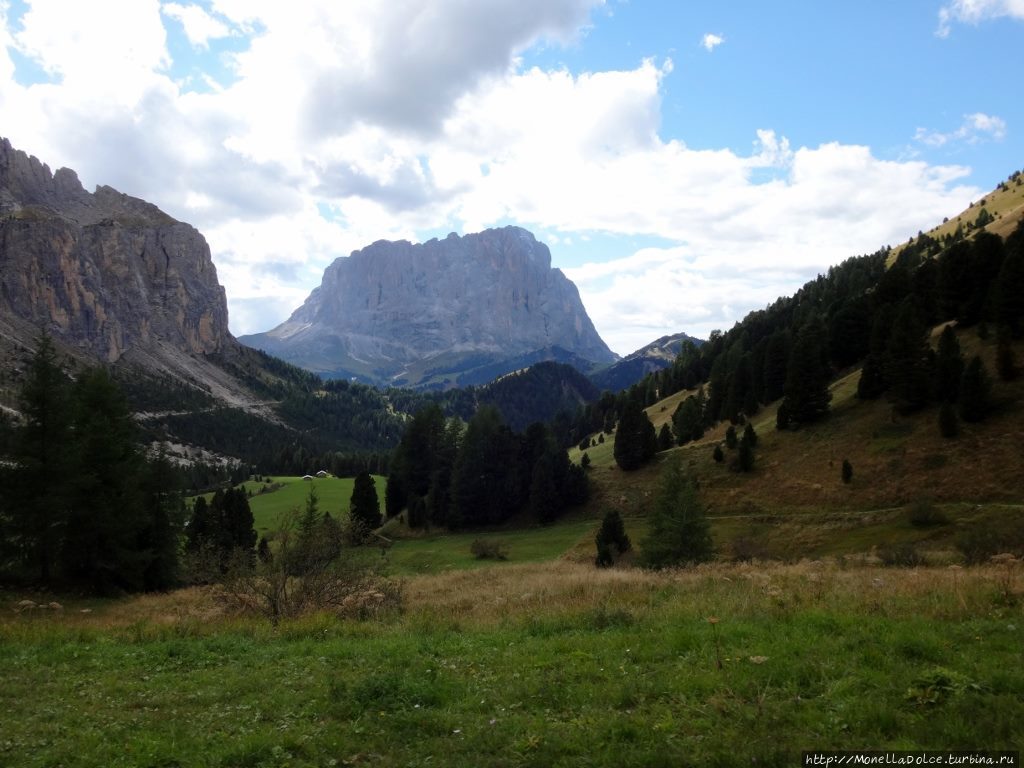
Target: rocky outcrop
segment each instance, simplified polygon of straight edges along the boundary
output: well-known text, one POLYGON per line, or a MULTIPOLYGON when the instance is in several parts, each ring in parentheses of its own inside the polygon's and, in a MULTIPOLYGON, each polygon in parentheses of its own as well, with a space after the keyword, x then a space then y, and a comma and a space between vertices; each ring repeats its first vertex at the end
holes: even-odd
POLYGON ((225 290, 219 285, 207 242, 197 230, 168 216, 153 205, 102 186, 92 194, 84 190, 75 173, 65 167, 52 174, 47 166, 0 138, 0 315, 40 329, 45 327, 57 339, 92 356, 114 363, 131 350, 150 351, 163 347, 193 355, 217 353, 230 343, 225 290))
POLYGON ((580 300, 576 287, 557 269, 552 269, 550 251, 529 232, 515 226, 460 237, 454 234, 420 244, 380 241, 336 261, 326 269, 322 283, 288 321, 268 332, 240 338, 242 342, 326 375, 362 378, 373 382, 423 386, 450 386, 464 380, 468 370, 485 369, 505 373, 500 361, 511 361, 541 350, 559 351, 598 364, 616 359, 597 333, 580 300))

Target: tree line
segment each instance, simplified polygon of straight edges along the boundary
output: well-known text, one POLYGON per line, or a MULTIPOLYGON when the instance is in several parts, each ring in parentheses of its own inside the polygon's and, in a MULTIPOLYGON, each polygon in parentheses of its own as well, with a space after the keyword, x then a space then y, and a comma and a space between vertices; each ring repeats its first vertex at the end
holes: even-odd
POLYGON ((461 420, 446 417, 438 404, 430 404, 416 413, 392 457, 385 497, 385 509, 389 517, 405 512, 407 524, 414 529, 440 525, 452 530, 500 524, 523 511, 539 523, 550 523, 566 508, 584 502, 588 495, 588 482, 583 468, 571 462, 549 426, 536 421, 519 434, 506 425, 495 406, 482 406, 463 427, 461 420))
POLYGON ((610 432, 625 419, 631 433, 644 432, 631 450, 640 452, 640 464, 653 455, 650 432, 645 425, 635 426, 637 406, 647 406, 680 390, 697 389, 672 415, 672 433, 678 445, 701 438, 706 430, 722 420, 742 425, 764 405, 781 399, 777 420, 778 429, 795 429, 823 418, 830 409, 829 383, 842 371, 861 366, 857 395, 863 399, 887 398, 897 414, 908 414, 931 404, 943 405, 946 435, 956 434, 949 419, 982 420, 990 408, 990 375, 980 357, 965 360, 952 328, 945 329, 934 351, 929 339, 930 329, 945 322, 959 329, 976 328, 980 337, 996 334, 996 373, 1007 381, 1020 373, 1011 342, 1024 337, 1024 221, 1006 240, 978 228, 970 239, 960 230, 937 239, 919 233, 894 257, 891 249, 847 260, 763 310, 752 312, 725 334, 715 330, 701 347, 685 342, 673 365, 616 394, 606 393, 577 412, 572 436, 589 442, 588 434, 610 432))

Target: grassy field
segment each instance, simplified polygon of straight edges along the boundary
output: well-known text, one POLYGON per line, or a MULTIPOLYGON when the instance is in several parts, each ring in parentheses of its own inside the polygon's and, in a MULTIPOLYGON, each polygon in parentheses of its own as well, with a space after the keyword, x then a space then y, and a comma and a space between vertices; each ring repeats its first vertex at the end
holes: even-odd
MULTIPOLYGON (((278 626, 226 614, 209 591, 193 590, 107 602, 68 602, 62 612, 0 613, 0 764, 7 766, 578 766, 794 766, 803 749, 1023 749, 1024 745, 1024 616, 1019 574, 1006 567, 915 569, 845 568, 833 561, 789 565, 711 566, 670 573, 595 568, 562 560, 411 577, 405 582, 405 610, 357 621, 315 615, 278 626)), ((5 607, 18 596, 2 595, 5 607)))
MULTIPOLYGON (((299 476, 273 476, 265 482, 247 481, 242 486, 251 493, 250 504, 256 530, 261 535, 272 529, 281 515, 291 509, 304 509, 310 488, 314 489, 318 498, 319 510, 328 512, 335 518, 347 518, 354 479, 330 477, 305 481, 299 476), (261 489, 270 488, 278 484, 282 486, 271 491, 261 493, 261 489)), ((379 502, 383 513, 384 490, 386 486, 386 477, 372 476, 375 482, 379 502)))
POLYGON ((499 566, 554 560, 571 550, 587 551, 593 559, 594 541, 598 526, 597 521, 587 520, 538 527, 497 532, 449 534, 397 540, 389 553, 389 572, 404 575, 431 573, 482 567, 494 564, 499 566), (477 559, 471 552, 471 544, 478 539, 497 542, 503 545, 507 553, 507 561, 497 562, 477 559))

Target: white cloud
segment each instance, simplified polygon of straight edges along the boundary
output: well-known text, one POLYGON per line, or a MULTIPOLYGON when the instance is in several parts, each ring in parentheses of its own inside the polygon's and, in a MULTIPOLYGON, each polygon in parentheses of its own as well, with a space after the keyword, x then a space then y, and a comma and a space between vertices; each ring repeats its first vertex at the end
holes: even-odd
POLYGON ((707 33, 702 37, 701 45, 709 52, 713 51, 715 47, 725 42, 724 37, 713 33, 707 33))
MULTIPOLYGON (((772 130, 757 130, 752 150, 696 149, 661 136, 662 89, 673 62, 644 60, 631 69, 574 74, 564 70, 520 69, 516 56, 532 43, 572 40, 581 33, 596 0, 497 0, 486 5, 457 0, 344 3, 322 0, 283 4, 276 0, 214 0, 206 16, 247 39, 247 48, 231 57, 232 83, 205 93, 187 93, 172 79, 164 29, 181 21, 192 43, 209 42, 224 31, 187 14, 199 6, 146 0, 106 0, 110 13, 96 13, 94 4, 34 0, 10 44, 40 63, 56 82, 27 86, 16 82, 0 29, 0 102, 5 136, 54 166, 73 166, 87 185, 104 183, 152 201, 205 233, 227 290, 234 332, 266 331, 302 301, 331 261, 380 238, 416 240, 438 230, 473 231, 511 221, 556 235, 562 245, 614 233, 658 237, 675 245, 565 270, 578 284, 598 328, 615 350, 626 353, 664 333, 729 327, 736 313, 760 307, 846 256, 899 241, 977 198, 979 190, 957 186, 966 169, 880 160, 866 147, 832 144, 798 148, 772 130), (126 23, 109 25, 116 11, 126 23)), ((1006 126, 980 113, 964 120, 974 135, 996 137, 1006 126)))
POLYGON ((991 116, 981 112, 965 115, 963 121, 959 127, 953 131, 944 133, 933 130, 918 128, 915 134, 915 140, 927 146, 936 148, 957 142, 965 142, 969 144, 976 144, 983 141, 1003 139, 1006 135, 1007 127, 1005 120, 997 116, 991 116))
POLYGON ((1024 0, 953 0, 939 10, 939 24, 936 33, 939 37, 947 37, 951 31, 951 27, 954 22, 977 24, 985 20, 1006 17, 1024 20, 1024 0))
POLYGON ((163 14, 181 23, 188 39, 191 44, 200 48, 207 48, 211 39, 225 38, 231 34, 231 29, 200 6, 196 5, 184 5, 177 3, 164 3, 161 9, 163 14))

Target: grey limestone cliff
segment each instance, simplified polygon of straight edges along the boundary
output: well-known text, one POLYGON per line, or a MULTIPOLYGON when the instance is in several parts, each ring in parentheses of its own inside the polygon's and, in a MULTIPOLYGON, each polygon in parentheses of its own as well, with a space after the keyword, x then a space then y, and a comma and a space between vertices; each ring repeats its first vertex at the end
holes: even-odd
POLYGON ((45 328, 56 338, 92 356, 114 363, 131 349, 152 350, 161 345, 177 353, 192 355, 219 352, 230 340, 226 299, 204 238, 195 228, 177 221, 150 204, 102 185, 93 194, 84 190, 73 170, 63 168, 52 174, 47 166, 0 138, 0 318, 9 326, 45 328))
POLYGON ((458 377, 473 369, 508 372, 520 361, 562 356, 597 364, 616 359, 596 331, 583 306, 575 285, 557 269, 552 269, 549 249, 529 232, 517 227, 507 227, 459 237, 455 234, 421 243, 379 241, 329 265, 320 284, 286 322, 264 334, 242 337, 239 341, 327 375, 354 376, 379 383, 439 386, 465 382, 458 377))

